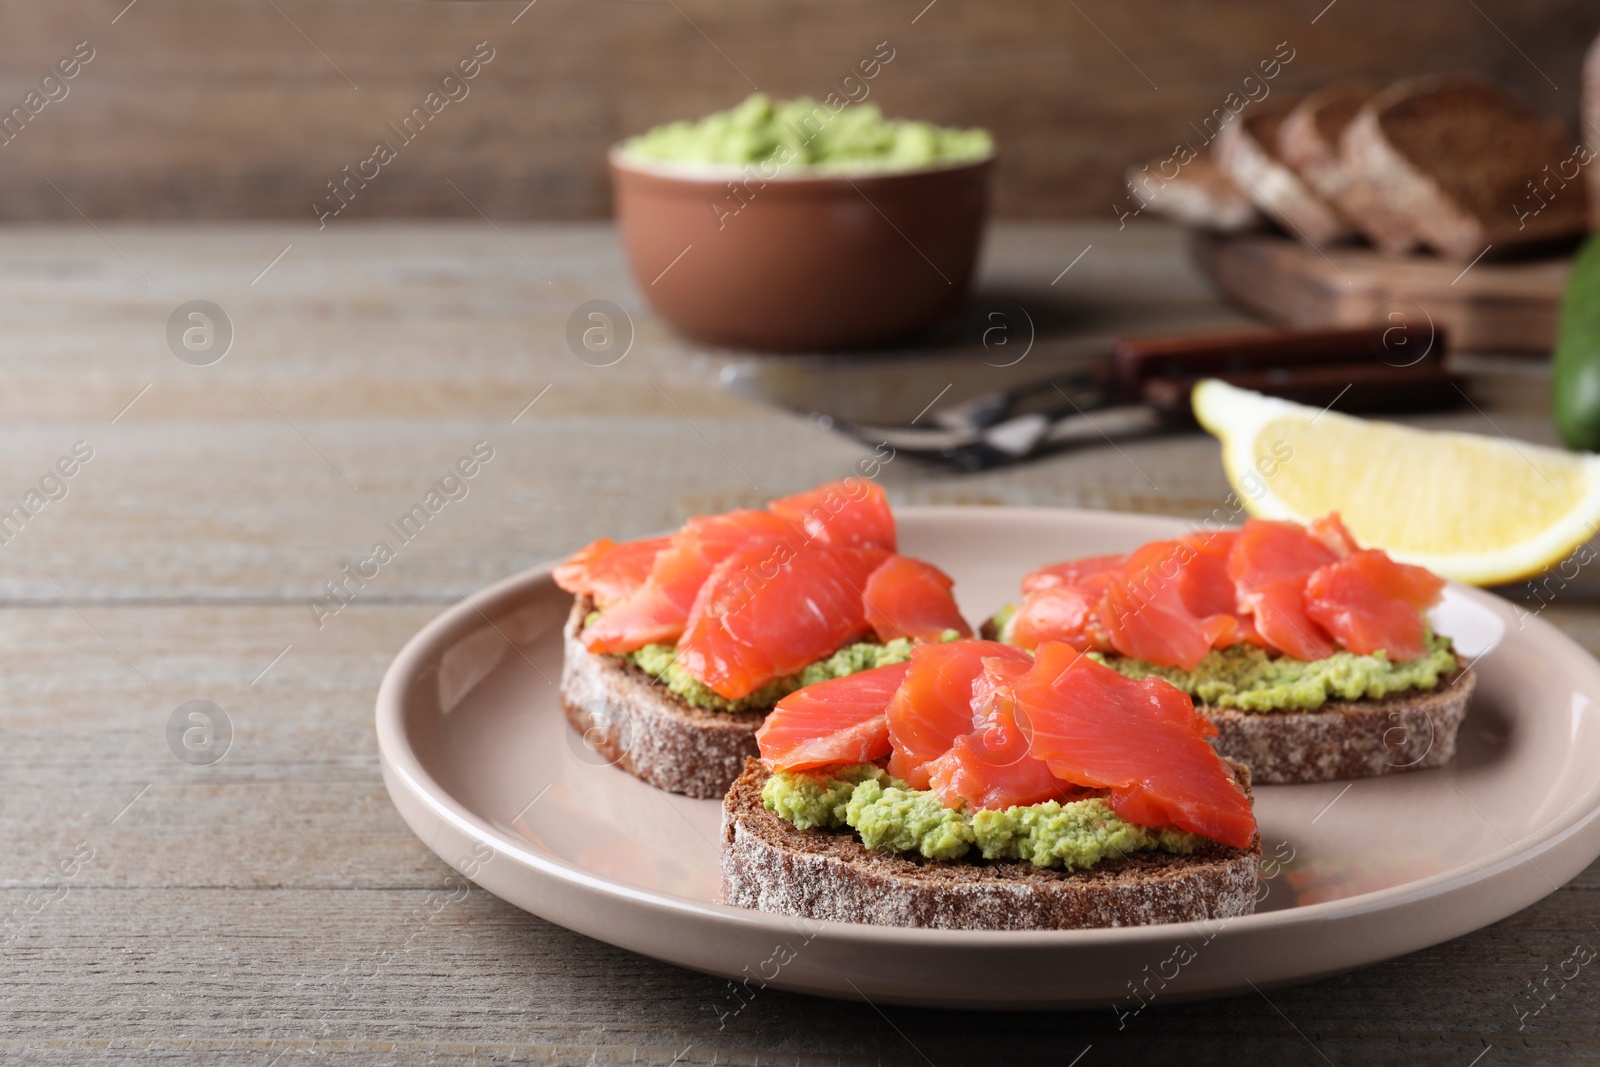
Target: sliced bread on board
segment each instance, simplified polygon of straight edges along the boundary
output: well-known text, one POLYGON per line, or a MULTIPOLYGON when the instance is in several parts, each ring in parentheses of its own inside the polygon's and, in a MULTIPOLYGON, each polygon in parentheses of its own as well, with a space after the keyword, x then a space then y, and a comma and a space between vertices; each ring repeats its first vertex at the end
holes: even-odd
POLYGON ((1340 156, 1340 139, 1344 130, 1375 91, 1374 86, 1358 82, 1339 82, 1310 93, 1289 111, 1278 130, 1277 153, 1314 191, 1343 212, 1341 205, 1350 185, 1351 177, 1340 156))
POLYGON ((1322 247, 1352 235, 1351 228, 1330 203, 1317 194, 1278 154, 1279 131, 1289 112, 1289 107, 1272 104, 1250 106, 1223 126, 1215 142, 1217 164, 1264 213, 1298 237, 1316 247, 1322 247))
POLYGON ((1579 148, 1559 121, 1538 115, 1504 89, 1471 77, 1422 77, 1397 83, 1366 102, 1341 138, 1341 154, 1357 185, 1356 201, 1348 208, 1371 240, 1385 251, 1402 251, 1420 242, 1449 258, 1466 263, 1492 248, 1497 253, 1576 238, 1587 230, 1587 194, 1575 168, 1569 163, 1570 178, 1560 173, 1579 148))

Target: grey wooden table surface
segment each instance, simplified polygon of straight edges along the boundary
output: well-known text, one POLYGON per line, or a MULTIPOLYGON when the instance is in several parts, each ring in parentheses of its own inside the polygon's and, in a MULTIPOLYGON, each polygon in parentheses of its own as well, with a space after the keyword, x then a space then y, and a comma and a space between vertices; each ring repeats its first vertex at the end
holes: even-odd
MULTIPOLYGON (((661 530, 696 512, 758 502, 846 472, 866 451, 805 421, 726 396, 713 383, 723 359, 678 342, 647 312, 607 226, 418 225, 8 228, 0 232, 0 504, 38 503, 26 525, 0 533, 0 1058, 8 1062, 303 1063, 1082 1063, 1565 1063, 1600 1060, 1600 978, 1587 969, 1533 1016, 1528 988, 1582 946, 1595 946, 1599 866, 1515 917, 1450 943, 1317 984, 1209 1003, 1154 1005, 1120 1030, 1113 1013, 974 1015, 823 1001, 769 991, 719 1026, 725 983, 582 938, 456 883, 393 811, 379 778, 371 716, 379 677, 404 639, 459 595, 593 539, 661 530), (495 457, 451 508, 336 615, 319 620, 307 604, 479 440, 495 457), (565 340, 569 314, 586 299, 610 299, 631 312, 637 339, 611 367, 577 359, 565 340), (168 742, 176 708, 194 699, 222 706, 235 732, 226 756, 206 767, 181 763, 168 742), (194 298, 214 301, 232 324, 231 349, 176 358, 167 335, 173 309, 194 298)), ((1187 268, 1178 235, 1158 227, 1000 227, 987 248, 982 287, 1027 303, 1046 323, 1027 371, 1086 336, 1238 322, 1187 268)), ((895 461, 882 478, 897 503, 1065 505, 1203 516, 1228 492, 1211 439, 1190 434, 1091 448, 977 476, 895 461)), ((1485 411, 1506 434, 1549 441, 1542 369, 1486 359, 1477 366, 1485 411)), ((1004 379, 965 360, 905 363, 904 395, 925 404, 953 381, 1004 379)), ((1543 613, 1591 649, 1600 649, 1600 606, 1569 595, 1543 613)), ((1484 414, 1470 411, 1424 421, 1492 433, 1484 414)))

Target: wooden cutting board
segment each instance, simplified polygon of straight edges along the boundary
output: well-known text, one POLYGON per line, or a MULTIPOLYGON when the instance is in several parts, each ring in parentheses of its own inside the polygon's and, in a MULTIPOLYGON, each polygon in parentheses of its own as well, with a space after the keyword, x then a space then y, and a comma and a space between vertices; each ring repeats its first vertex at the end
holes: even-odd
POLYGON ((1366 247, 1333 248, 1321 252, 1292 238, 1270 234, 1223 235, 1195 232, 1191 247, 1197 264, 1227 299, 1276 323, 1296 327, 1388 325, 1422 326, 1429 321, 1448 332, 1451 352, 1549 356, 1554 344, 1558 311, 1571 263, 1570 256, 1503 263, 1481 261, 1467 268, 1425 256, 1389 257, 1366 247))

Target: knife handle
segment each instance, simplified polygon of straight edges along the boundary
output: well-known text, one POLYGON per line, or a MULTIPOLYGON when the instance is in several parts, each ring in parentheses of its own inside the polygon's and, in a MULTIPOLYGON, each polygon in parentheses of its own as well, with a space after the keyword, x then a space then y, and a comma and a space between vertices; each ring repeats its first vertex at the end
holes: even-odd
MULTIPOLYGON (((1466 397, 1463 378, 1436 365, 1421 364, 1406 368, 1384 368, 1379 371, 1357 365, 1307 368, 1299 371, 1274 371, 1215 375, 1230 384, 1303 404, 1355 413, 1392 413, 1445 410, 1460 405, 1466 397)), ((1162 378, 1146 381, 1140 398, 1175 422, 1193 422, 1189 396, 1199 378, 1162 378)))
POLYGON ((1311 367, 1364 366, 1377 375, 1422 366, 1442 366, 1447 340, 1442 330, 1422 331, 1396 326, 1388 328, 1324 329, 1296 331, 1261 331, 1122 338, 1113 342, 1114 377, 1119 391, 1128 398, 1141 398, 1145 383, 1154 379, 1195 379, 1277 371, 1292 372, 1311 367))

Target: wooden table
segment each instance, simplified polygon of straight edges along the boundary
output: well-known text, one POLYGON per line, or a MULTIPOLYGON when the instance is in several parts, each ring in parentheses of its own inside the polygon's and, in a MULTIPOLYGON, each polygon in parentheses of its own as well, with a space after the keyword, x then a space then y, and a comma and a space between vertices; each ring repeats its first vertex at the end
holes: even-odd
MULTIPOLYGON (((45 478, 40 509, 0 546, 0 619, 4 984, 0 1055, 6 1062, 341 1063, 818 1063, 1110 1062, 1567 1063, 1600 1058, 1600 978, 1588 971, 1519 1030, 1527 986, 1582 945, 1594 946, 1599 866, 1520 915, 1449 944, 1318 984, 1218 1002, 1154 1006, 1119 1031, 1113 1014, 966 1015, 814 1000, 770 991, 719 1029, 724 983, 584 939, 456 883, 395 815, 379 779, 372 725, 373 694, 388 662, 407 636, 461 594, 603 535, 645 534, 698 512, 757 502, 846 472, 864 450, 809 423, 723 395, 713 383, 720 360, 678 343, 644 309, 607 226, 515 226, 441 225, 12 228, 0 233, 0 502, 20 501, 45 478), (457 502, 321 628, 307 603, 478 440, 495 456, 457 502), (572 308, 599 297, 631 309, 638 339, 621 363, 600 368, 575 359, 564 338, 572 308), (175 758, 168 727, 188 700, 219 704, 235 732, 225 757, 202 767, 175 758), (167 318, 191 299, 214 300, 234 327, 230 352, 173 356, 167 318), (80 440, 93 456, 62 482, 45 477, 80 440)), ((1035 301, 1076 334, 1238 321, 1212 301, 1182 260, 1177 235, 1156 227, 1001 227, 989 248, 984 284, 1035 301)), ((896 502, 1065 505, 1203 516, 1227 493, 1213 441, 1196 433, 1098 448, 975 476, 895 461, 883 479, 896 502)), ((1540 369, 1482 361, 1486 410, 1506 434, 1549 439, 1540 369)), ((1600 650, 1600 610, 1568 596, 1544 615, 1600 650)), ((931 400, 945 383, 938 365, 909 364, 904 389, 931 400)), ((1473 410, 1425 421, 1493 432, 1473 410)))

